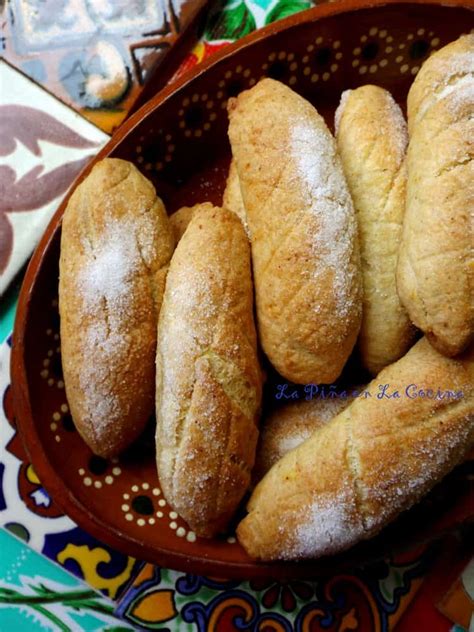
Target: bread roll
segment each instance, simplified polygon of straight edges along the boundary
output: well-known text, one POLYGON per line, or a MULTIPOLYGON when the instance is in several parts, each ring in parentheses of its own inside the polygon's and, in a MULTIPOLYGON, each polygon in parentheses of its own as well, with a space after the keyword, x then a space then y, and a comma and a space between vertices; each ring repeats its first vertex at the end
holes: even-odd
POLYGON ((433 345, 443 354, 453 357, 469 346, 474 339, 474 105, 474 34, 461 38, 432 55, 425 63, 415 79, 408 96, 409 129, 411 134, 407 158, 408 179, 407 186, 407 205, 398 265, 397 278, 399 295, 412 321, 422 330, 433 345))
POLYGON ((234 159, 232 160, 230 165, 229 172, 223 197, 223 206, 236 214, 241 221, 249 238, 250 236, 246 212, 243 202, 237 170, 234 159))
POLYGON ((256 335, 253 319, 253 304, 249 244, 240 220, 228 210, 203 205, 194 211, 190 224, 178 245, 171 261, 158 327, 156 404, 157 430, 156 434, 157 464, 160 481, 166 499, 198 535, 211 537, 226 527, 249 484, 258 434, 257 423, 261 397, 261 374, 257 358, 256 335))
POLYGON ((264 79, 251 89, 229 101, 229 136, 240 182, 240 186, 250 228, 258 326, 262 347, 273 365, 286 379, 299 383, 329 383, 338 377, 356 341, 361 319, 361 284, 356 225, 353 207, 336 150, 335 142, 322 119, 312 105, 283 84, 270 79, 264 79))
POLYGON ((182 207, 173 213, 170 217, 170 221, 174 236, 175 241, 176 245, 180 240, 184 233, 188 225, 191 220, 195 207, 182 207))
POLYGON ((401 512, 413 505, 453 468, 474 444, 474 348, 455 360, 443 357, 423 338, 401 359, 383 370, 367 388, 372 397, 360 397, 329 423, 318 430, 305 442, 290 452, 274 466, 256 488, 248 504, 249 513, 239 525, 237 531, 239 540, 251 557, 264 560, 312 558, 341 551, 375 534, 401 512), (380 397, 379 385, 386 385, 392 398, 380 397), (454 395, 448 399, 447 390, 454 395))
MULTIPOLYGON (((327 423, 341 411, 349 405, 353 398, 349 396, 347 398, 317 399, 303 400, 278 407, 267 418, 263 420, 257 450, 256 460, 252 475, 253 482, 257 482, 269 471, 272 466, 291 450, 297 447, 312 435, 318 428, 327 423)), ((354 389, 349 389, 349 393, 354 389)))
POLYGON ((401 357, 412 343, 415 331, 399 299, 396 286, 396 267, 405 209, 406 175, 404 160, 408 138, 405 122, 401 110, 387 91, 376 86, 367 85, 357 89, 344 92, 336 116, 336 137, 340 156, 357 215, 363 286, 363 303, 362 322, 358 341, 362 363, 374 376, 383 368, 401 357))
POLYGON ((105 159, 96 165, 72 195, 63 217, 61 243, 59 294, 61 349, 65 388, 70 410, 77 429, 94 453, 106 457, 119 453, 140 434, 153 411, 155 371, 156 330, 168 263, 174 247, 173 237, 165 210, 152 185, 131 163, 117 159, 105 159))

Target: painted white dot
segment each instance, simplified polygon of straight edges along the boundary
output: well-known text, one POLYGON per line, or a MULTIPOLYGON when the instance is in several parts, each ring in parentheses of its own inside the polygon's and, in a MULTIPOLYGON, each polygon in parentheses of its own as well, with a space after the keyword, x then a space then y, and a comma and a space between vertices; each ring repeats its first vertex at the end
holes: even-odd
POLYGON ((392 46, 388 46, 385 48, 385 52, 388 54, 389 54, 393 51, 393 47, 392 46))
POLYGON ((152 493, 155 497, 156 496, 160 495, 161 491, 159 488, 153 488, 152 493))
POLYGON ((102 486, 102 482, 100 481, 95 481, 94 483, 94 487, 98 489, 100 489, 102 486))
POLYGON ((52 415, 53 420, 58 421, 62 418, 61 417, 60 413, 57 412, 53 413, 53 417, 52 415))
POLYGON ((63 413, 67 413, 69 410, 69 408, 67 404, 62 404, 61 406, 61 410, 63 413))
POLYGON ((393 41, 393 37, 392 36, 388 36, 386 39, 387 43, 389 43, 393 41))
POLYGON ((171 511, 169 514, 169 516, 172 520, 176 520, 178 517, 178 515, 175 511, 171 511))
POLYGON ((336 40, 333 44, 333 48, 336 49, 340 48, 341 44, 342 43, 338 40, 336 40))
POLYGON ((294 72, 297 69, 298 65, 296 62, 292 62, 289 67, 290 71, 294 72))
POLYGON ((175 530, 176 528, 177 530, 177 523, 175 521, 171 521, 169 525, 171 529, 175 530))
POLYGON ((52 334, 52 329, 48 328, 46 331, 46 333, 48 336, 52 334))
POLYGON ((134 492, 138 492, 139 491, 139 487, 137 485, 133 485, 131 489, 133 493, 134 492))
POLYGON ((128 493, 124 493, 123 496, 124 499, 127 500, 131 497, 130 496, 128 493))
POLYGON ((355 67, 359 66, 360 62, 358 59, 356 59, 352 61, 352 66, 355 67))
POLYGON ((129 513, 125 514, 125 519, 128 521, 132 521, 133 519, 133 514, 129 513))
POLYGON ((361 66, 359 69, 359 74, 365 74, 367 71, 367 66, 361 66))
POLYGON ((80 473, 78 474, 82 476, 86 473, 85 472, 84 468, 79 468, 78 473, 80 473))
POLYGON ((148 490, 150 486, 147 482, 143 482, 145 483, 142 483, 142 489, 144 490, 148 490))
POLYGON ((378 28, 376 27, 372 27, 369 32, 370 37, 371 36, 375 36, 378 32, 378 28))
POLYGON ((298 79, 294 76, 290 77, 288 83, 290 84, 288 85, 292 85, 296 84, 297 80, 298 79))
POLYGON ((186 539, 190 542, 195 542, 196 540, 196 535, 193 531, 189 531, 186 537, 186 539))
POLYGON ((402 73, 406 73, 409 68, 408 64, 403 64, 400 68, 400 72, 402 73))
POLYGON ((403 60, 403 56, 402 55, 398 55, 400 56, 397 56, 395 61, 398 63, 399 63, 403 60))
POLYGON ((47 382, 49 386, 52 386, 54 384, 54 380, 55 379, 51 378, 47 380, 49 381, 47 382))
POLYGON ((307 66, 307 67, 304 68, 303 73, 306 76, 310 74, 311 70, 311 68, 307 66))
POLYGON ((343 56, 344 55, 340 52, 337 52, 335 56, 336 60, 340 60, 343 56))
POLYGON ((158 511, 157 510, 156 515, 158 518, 162 518, 163 517, 163 513, 162 511, 158 511))
POLYGON ((57 334, 54 334, 53 339, 55 340, 59 340, 59 334, 55 333, 57 334))
POLYGON ((366 42, 368 38, 366 37, 368 36, 365 35, 361 36, 360 41, 362 42, 366 42))
POLYGON ((85 477, 83 480, 84 485, 89 486, 93 485, 92 484, 92 479, 89 477, 85 477))
POLYGON ((419 70, 419 66, 415 66, 411 68, 411 74, 413 75, 417 74, 417 73, 419 70))
POLYGON ((387 59, 382 59, 379 63, 379 64, 381 67, 385 67, 386 66, 388 62, 387 59))
POLYGON ((161 507, 163 507, 167 504, 166 503, 165 499, 161 499, 158 501, 158 505, 161 507))
POLYGON ((49 356, 47 357, 52 357, 53 355, 53 350, 48 350, 47 355, 49 356))
POLYGON ((421 36, 425 34, 425 29, 423 28, 421 28, 417 30, 417 35, 421 36))
POLYGON ((44 378, 47 378, 49 374, 49 371, 45 369, 40 372, 40 376, 44 378))
POLYGON ((414 36, 413 34, 409 34, 407 37, 408 42, 409 41, 413 40, 414 36))
POLYGON ((154 525, 156 521, 155 520, 154 518, 149 518, 148 520, 148 524, 153 525, 154 525))
POLYGON ((332 64, 330 68, 331 72, 336 72, 338 68, 338 65, 336 64, 332 64))
POLYGON ((379 31, 379 37, 384 38, 387 36, 387 30, 383 29, 379 31))
POLYGON ((130 508, 131 507, 127 504, 123 504, 121 507, 121 508, 124 512, 128 512, 130 508))
POLYGON ((440 41, 440 39, 436 37, 431 40, 431 46, 433 46, 434 47, 439 45, 440 41))
POLYGON ((227 542, 231 544, 235 543, 236 542, 236 538, 232 536, 231 536, 227 538, 227 542))
POLYGON ((112 484, 114 480, 112 476, 108 475, 105 478, 105 483, 109 485, 111 485, 112 484))
POLYGON ((64 382, 61 380, 59 380, 57 384, 57 386, 59 389, 63 389, 64 387, 64 382))
POLYGON ((50 424, 50 428, 52 431, 56 431, 58 426, 57 425, 57 424, 53 422, 53 423, 50 424))
POLYGON ((311 77, 311 82, 314 83, 318 81, 319 79, 319 75, 315 73, 311 77))
POLYGON ((369 69, 369 72, 373 74, 374 73, 376 72, 378 67, 377 64, 372 64, 369 69))
MULTIPOLYGON (((117 467, 115 467, 112 469, 112 473, 117 476, 121 474, 121 468, 117 467)), ((138 487, 137 490, 133 490, 136 491, 138 491, 138 487)))
POLYGON ((55 435, 55 440, 58 444, 61 440, 61 437, 59 435, 55 435))
POLYGON ((328 72, 324 72, 326 73, 323 73, 322 77, 323 81, 327 81, 330 77, 330 73, 328 72))
POLYGON ((50 362, 51 361, 47 358, 43 360, 43 366, 45 367, 49 366, 50 362))
POLYGON ((139 518, 137 521, 137 525, 140 526, 140 527, 145 525, 146 523, 144 519, 143 518, 139 518))
POLYGON ((360 47, 356 47, 355 49, 354 47, 353 54, 356 56, 360 55, 361 51, 361 48, 360 47))

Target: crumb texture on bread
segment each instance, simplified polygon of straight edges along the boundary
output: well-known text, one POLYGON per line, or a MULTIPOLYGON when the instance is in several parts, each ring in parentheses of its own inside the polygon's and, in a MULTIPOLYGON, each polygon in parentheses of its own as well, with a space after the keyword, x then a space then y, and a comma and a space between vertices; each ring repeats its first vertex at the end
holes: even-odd
POLYGON ((469 452, 474 442, 474 349, 455 359, 445 358, 434 349, 423 337, 403 358, 383 370, 367 388, 370 396, 356 399, 350 406, 275 464, 255 489, 248 503, 248 514, 239 525, 237 531, 239 541, 253 558, 265 560, 313 558, 338 552, 374 535, 399 514, 417 502, 469 452), (389 384, 391 394, 398 390, 400 397, 378 397, 380 384, 389 384), (448 391, 455 395, 447 397, 448 391))
POLYGON ((72 416, 78 431, 96 454, 110 456, 121 451, 139 435, 153 411, 154 377, 154 350, 156 342, 156 328, 168 263, 175 245, 166 212, 151 183, 130 163, 117 159, 105 159, 97 164, 72 195, 64 215, 62 225, 59 291, 60 328, 62 360, 66 392, 72 416))
POLYGON ((240 219, 249 238, 250 238, 250 232, 248 224, 246 211, 244 206, 237 169, 236 167, 235 160, 232 160, 230 166, 225 190, 223 196, 223 206, 236 214, 240 219))
POLYGON ((422 67, 409 91, 408 104, 410 139, 407 157, 408 182, 406 212, 397 270, 397 280, 399 295, 411 318, 440 352, 454 357, 474 341, 474 80, 474 34, 460 38, 432 55, 422 67))
POLYGON ((156 440, 158 474, 165 498, 198 535, 210 537, 225 529, 249 484, 258 434, 257 424, 261 397, 261 371, 258 363, 256 333, 253 318, 253 299, 249 244, 240 220, 230 211, 206 205, 195 209, 190 223, 178 245, 171 261, 158 328, 156 406, 157 425, 156 440))
POLYGON ((413 341, 415 331, 399 298, 396 285, 396 268, 405 210, 406 186, 406 171, 404 162, 408 140, 406 125, 401 111, 388 91, 376 86, 367 85, 343 93, 336 115, 337 143, 343 166, 356 211, 360 248, 363 285, 363 317, 358 342, 362 363, 373 375, 402 356, 413 341))
POLYGON ((361 285, 356 224, 353 207, 334 140, 321 117, 311 104, 284 85, 271 79, 265 79, 229 102, 229 135, 250 231, 259 335, 263 350, 280 374, 297 383, 330 382, 337 378, 356 340, 360 325, 361 311, 361 285))

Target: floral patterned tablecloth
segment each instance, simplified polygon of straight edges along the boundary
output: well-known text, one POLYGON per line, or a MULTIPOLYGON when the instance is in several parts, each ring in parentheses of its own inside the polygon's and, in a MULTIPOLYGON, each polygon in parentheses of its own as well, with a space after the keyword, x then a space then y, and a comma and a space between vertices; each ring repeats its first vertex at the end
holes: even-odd
MULTIPOLYGON (((473 568, 468 566, 460 576, 470 556, 463 539, 454 538, 355 571, 349 575, 336 575, 317 582, 236 581, 196 576, 146 564, 123 555, 91 537, 60 512, 28 462, 16 430, 10 390, 9 364, 12 324, 21 269, 59 201, 82 164, 107 141, 109 132, 125 117, 153 61, 154 52, 162 45, 164 27, 177 7, 175 0, 164 3, 153 0, 15 0, 0 3, 3 36, 0 41, 6 61, 0 60, 0 289, 6 291, 1 303, 0 390, 2 405, 0 412, 0 630, 116 630, 148 629, 193 630, 317 631, 390 630, 449 630, 456 620, 468 627, 473 589, 473 568), (43 193, 28 204, 24 191, 43 193), (116 68, 116 82, 106 80, 116 68), (433 606, 439 601, 444 615, 433 606)), ((181 73, 224 45, 270 22, 311 6, 308 0, 226 0, 211 7, 203 36, 182 64, 181 73)))

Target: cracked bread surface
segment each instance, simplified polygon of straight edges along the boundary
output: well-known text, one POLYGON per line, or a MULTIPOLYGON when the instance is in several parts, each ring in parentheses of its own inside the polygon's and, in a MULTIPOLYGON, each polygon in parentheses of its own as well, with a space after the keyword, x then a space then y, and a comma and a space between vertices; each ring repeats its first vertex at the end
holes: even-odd
POLYGON ((468 453, 474 442, 474 348, 456 359, 444 358, 423 337, 398 361, 382 370, 379 376, 365 388, 371 396, 357 399, 331 421, 319 429, 308 439, 277 462, 255 489, 247 505, 248 514, 238 526, 237 533, 239 540, 251 557, 262 560, 314 558, 343 551, 361 540, 372 537, 400 513, 416 503, 468 453), (410 383, 423 390, 462 392, 462 397, 440 398, 421 396, 412 399, 405 394, 410 383), (398 390, 400 397, 378 398, 380 384, 389 384, 391 394, 398 390))
POLYGON ((270 361, 282 376, 297 383, 329 383, 338 377, 356 341, 361 319, 361 283, 356 221, 353 207, 334 140, 321 117, 312 105, 285 85, 270 79, 263 79, 255 86, 229 101, 229 135, 250 231, 259 336, 262 347, 270 361))
POLYGON ((363 306, 362 321, 358 344, 362 363, 373 375, 402 356, 414 341, 415 330, 399 298, 396 285, 396 268, 405 210, 406 186, 406 171, 404 162, 408 140, 407 128, 401 111, 388 91, 373 85, 367 85, 343 93, 336 115, 336 139, 344 170, 353 201, 357 217, 363 285, 363 306))
POLYGON ((474 339, 474 34, 460 38, 432 55, 422 67, 411 88, 408 97, 408 121, 410 136, 407 158, 407 204, 397 271, 397 284, 400 297, 412 321, 420 328, 439 351, 449 356, 454 356, 466 349, 474 339))
POLYGON ((165 209, 152 184, 129 162, 108 158, 98 163, 71 196, 62 223, 59 290, 61 352, 66 394, 76 428, 94 453, 106 457, 118 454, 140 434, 153 411, 155 372, 154 366, 157 322, 168 263, 174 247, 174 241, 165 209))
POLYGON ((253 296, 248 239, 240 221, 232 212, 205 203, 194 208, 191 220, 175 251, 171 261, 158 325, 156 404, 157 429, 156 433, 157 467, 163 492, 168 502, 198 535, 210 537, 225 529, 249 484, 258 434, 257 424, 261 401, 262 377, 258 361, 256 333, 253 318, 253 296))

